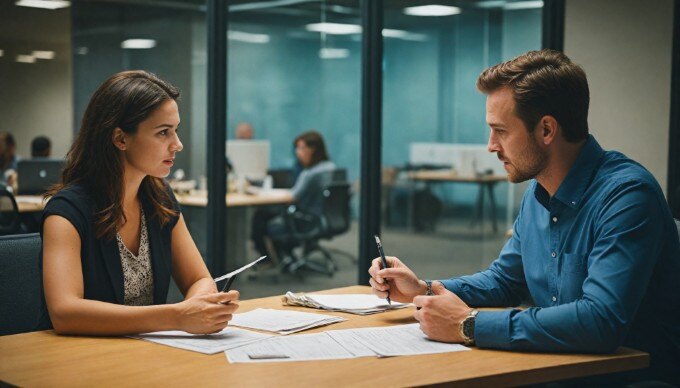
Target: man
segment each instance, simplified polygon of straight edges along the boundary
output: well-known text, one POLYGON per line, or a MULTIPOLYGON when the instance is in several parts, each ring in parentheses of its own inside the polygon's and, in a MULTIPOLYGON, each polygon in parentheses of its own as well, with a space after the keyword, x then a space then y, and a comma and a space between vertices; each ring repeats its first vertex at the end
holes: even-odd
POLYGON ((51 153, 51 142, 49 138, 45 136, 37 136, 32 140, 31 145, 31 158, 42 157, 46 157, 44 158, 50 157, 51 153))
POLYGON ((477 81, 477 88, 487 95, 486 119, 490 128, 488 151, 496 153, 508 173, 510 182, 532 180, 523 198, 513 232, 496 261, 486 270, 470 276, 433 282, 421 280, 396 257, 387 258, 391 268, 381 270, 380 259, 374 260, 369 271, 374 294, 402 302, 413 302, 419 309, 414 313, 424 333, 434 340, 475 344, 479 347, 528 351, 608 353, 623 345, 651 353, 651 366, 642 376, 678 383, 680 356, 680 294, 676 286, 680 279, 680 250, 677 230, 659 185, 647 170, 618 152, 604 151, 588 131, 587 119, 589 100, 588 84, 583 69, 560 52, 544 50, 530 52, 485 70, 477 81), (511 307, 529 303, 535 307, 497 311, 478 311, 470 307, 497 306, 511 307))
POLYGON ((250 123, 246 122, 241 122, 237 124, 235 131, 235 135, 236 139, 245 140, 252 140, 254 136, 254 129, 252 125, 250 123))

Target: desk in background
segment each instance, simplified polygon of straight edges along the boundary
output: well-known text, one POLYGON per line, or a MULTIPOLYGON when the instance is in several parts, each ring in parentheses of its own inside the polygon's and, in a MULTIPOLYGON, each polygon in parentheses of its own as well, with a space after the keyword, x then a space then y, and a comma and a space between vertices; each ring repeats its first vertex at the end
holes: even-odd
MULTIPOLYGON (((476 204, 475 219, 481 223, 483 220, 483 207, 485 191, 488 193, 491 212, 492 227, 494 232, 497 232, 496 207, 496 203, 494 193, 494 188, 498 182, 508 182, 506 175, 478 175, 473 176, 461 175, 452 170, 449 169, 445 170, 422 170, 410 172, 408 176, 411 180, 422 181, 429 183, 470 183, 479 185, 479 191, 476 204)), ((507 206, 511 206, 510 199, 507 206)))
MULTIPOLYGON (((57 336, 51 331, 38 332, 0 337, 0 381, 19 386, 128 386, 151 385, 192 386, 324 386, 409 386, 441 384, 476 386, 510 386, 530 384, 645 368, 649 362, 649 356, 645 353, 621 347, 612 355, 547 354, 471 349, 473 351, 415 356, 383 358, 367 357, 345 360, 251 364, 229 364, 224 354, 206 355, 127 338, 114 338, 57 336)), ((305 333, 337 329, 395 325, 415 322, 412 316, 413 307, 374 315, 362 316, 331 312, 323 313, 346 317, 349 321, 307 331, 305 333)), ((281 306, 280 296, 241 301, 239 311, 243 312, 258 308, 282 308, 309 312, 313 310, 298 307, 281 306)), ((371 289, 362 285, 326 291, 326 293, 368 293, 371 289)))

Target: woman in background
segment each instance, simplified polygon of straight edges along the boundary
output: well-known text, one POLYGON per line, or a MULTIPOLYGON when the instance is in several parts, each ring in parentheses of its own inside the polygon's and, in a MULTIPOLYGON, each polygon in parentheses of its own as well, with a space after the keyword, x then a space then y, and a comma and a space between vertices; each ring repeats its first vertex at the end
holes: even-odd
MULTIPOLYGON (((298 176, 291 190, 292 195, 298 208, 313 214, 320 214, 322 210, 322 199, 321 192, 323 180, 319 179, 322 175, 330 173, 336 169, 335 165, 329 158, 323 137, 319 132, 311 130, 303 133, 296 137, 294 144, 297 160, 303 169, 298 176)), ((279 239, 288 232, 279 210, 258 212, 254 215, 252 226, 251 237, 257 250, 263 255, 269 255, 278 260, 277 249, 271 239, 279 239)))
POLYGON ((114 75, 104 82, 92 97, 83 118, 80 131, 69 152, 61 183, 47 193, 51 198, 43 212, 43 272, 46 302, 55 332, 63 334, 118 335, 168 330, 181 330, 193 333, 215 333, 226 327, 237 307, 238 292, 219 293, 189 233, 175 197, 163 178, 167 177, 174 163, 175 155, 184 148, 178 136, 179 116, 177 102, 180 93, 175 87, 145 71, 126 71, 114 75), (165 304, 171 275, 186 298, 177 304, 165 304))

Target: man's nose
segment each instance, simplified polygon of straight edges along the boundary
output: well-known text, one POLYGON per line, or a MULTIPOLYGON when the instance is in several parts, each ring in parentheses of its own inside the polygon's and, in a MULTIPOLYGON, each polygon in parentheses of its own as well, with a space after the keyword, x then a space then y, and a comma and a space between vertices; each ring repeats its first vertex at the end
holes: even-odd
POLYGON ((493 129, 490 133, 487 145, 487 148, 488 152, 499 152, 500 150, 500 146, 499 146, 495 135, 494 134, 493 129))

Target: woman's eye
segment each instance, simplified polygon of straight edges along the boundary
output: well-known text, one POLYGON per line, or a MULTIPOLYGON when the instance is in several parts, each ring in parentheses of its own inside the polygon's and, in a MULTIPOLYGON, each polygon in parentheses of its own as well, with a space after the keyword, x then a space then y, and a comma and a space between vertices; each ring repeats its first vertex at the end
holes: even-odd
POLYGON ((163 130, 160 132, 158 133, 162 136, 166 136, 168 132, 168 130, 166 129, 164 130, 163 130))

